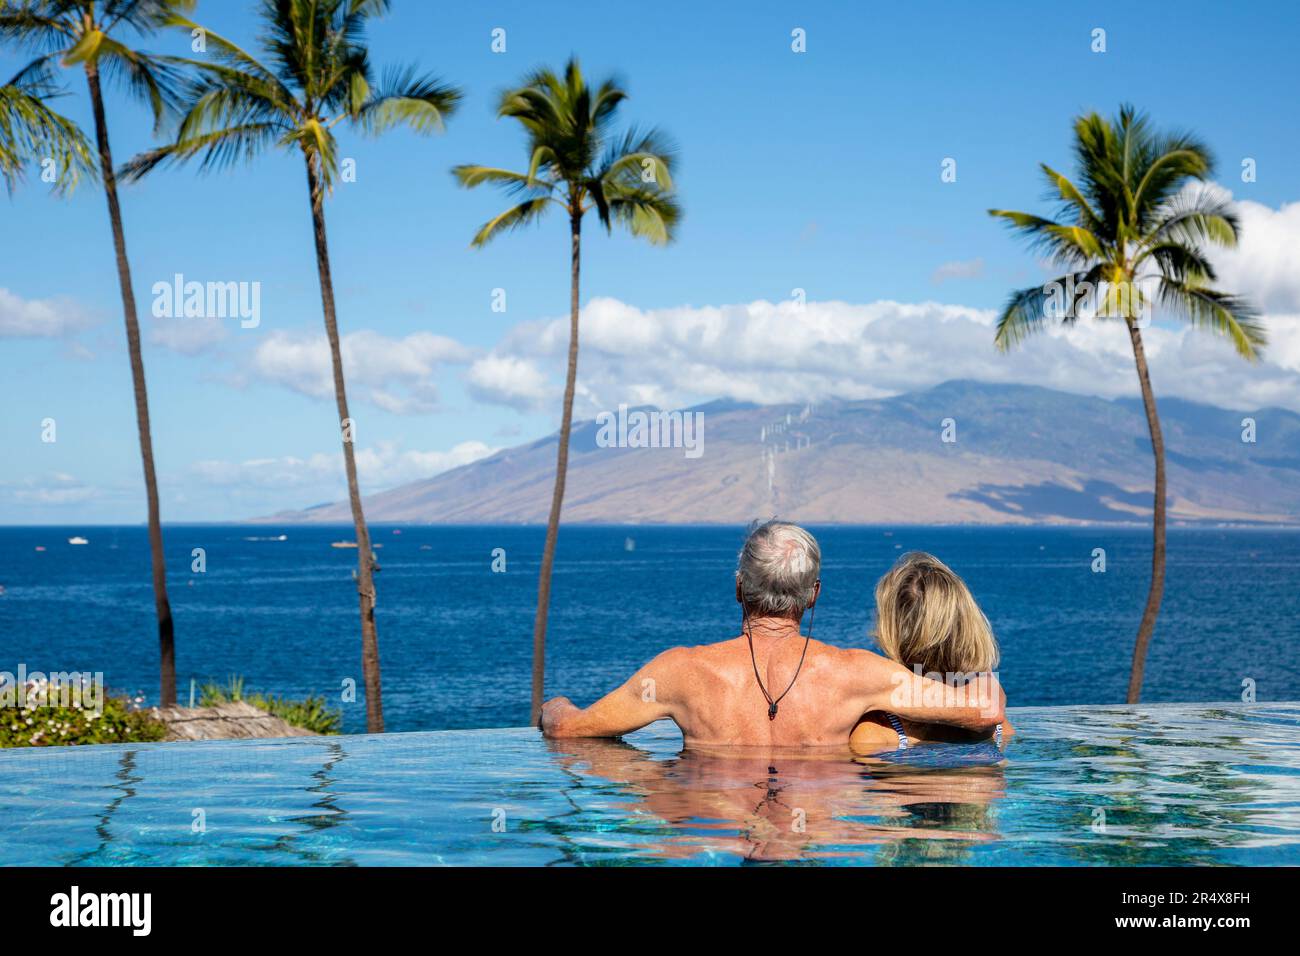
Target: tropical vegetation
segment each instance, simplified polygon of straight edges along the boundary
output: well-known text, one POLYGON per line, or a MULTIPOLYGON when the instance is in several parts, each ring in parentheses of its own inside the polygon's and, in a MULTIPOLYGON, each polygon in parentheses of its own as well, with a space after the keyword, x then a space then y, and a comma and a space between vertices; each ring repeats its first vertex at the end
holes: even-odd
POLYGON ((655 244, 671 243, 681 214, 671 176, 676 150, 659 129, 615 131, 616 113, 628 94, 616 79, 607 79, 594 87, 587 84, 576 58, 570 58, 561 74, 542 68, 528 74, 521 85, 500 95, 498 115, 518 121, 525 135, 527 166, 522 172, 484 165, 460 165, 452 171, 461 185, 471 188, 490 183, 519 201, 486 222, 473 237, 472 246, 481 247, 500 235, 535 222, 554 209, 562 210, 568 221, 570 246, 570 321, 566 377, 560 421, 556 472, 539 575, 537 606, 534 619, 531 721, 537 723, 543 700, 545 644, 553 565, 566 481, 579 350, 581 232, 584 215, 593 210, 608 233, 616 225, 655 244))
POLYGON ((222 703, 242 701, 284 720, 290 724, 322 735, 339 734, 342 726, 342 712, 339 708, 330 707, 324 696, 312 695, 299 700, 289 699, 278 696, 244 689, 244 679, 239 676, 230 676, 224 685, 208 680, 199 689, 199 707, 210 707, 222 703))
POLYGON ((325 200, 338 178, 340 163, 335 128, 342 123, 375 136, 399 125, 424 134, 439 132, 462 98, 459 89, 409 68, 389 70, 377 84, 364 37, 368 21, 389 9, 388 0, 261 0, 260 59, 226 38, 175 13, 166 22, 189 32, 202 31, 208 51, 207 60, 182 60, 193 72, 183 91, 180 120, 173 142, 135 158, 124 168, 128 178, 137 179, 161 164, 200 157, 205 168, 224 167, 255 159, 271 147, 296 152, 304 163, 324 323, 330 353, 339 429, 358 554, 357 582, 362 635, 362 656, 368 732, 383 732, 383 719, 374 576, 378 567, 364 514, 354 451, 355 427, 347 397, 325 217, 325 200))
POLYGON ((989 210, 1066 272, 1052 281, 1013 292, 997 320, 994 342, 1004 352, 1053 322, 1072 327, 1080 317, 1124 323, 1131 345, 1154 457, 1153 550, 1148 595, 1134 646, 1127 701, 1134 704, 1140 700, 1146 657, 1163 597, 1166 557, 1166 472, 1165 449, 1142 336, 1155 306, 1199 330, 1225 338, 1242 358, 1257 361, 1267 338, 1254 307, 1239 296, 1214 288, 1217 277, 1208 257, 1209 246, 1235 246, 1240 228, 1229 197, 1206 183, 1214 169, 1209 147, 1190 133, 1162 133, 1131 106, 1123 106, 1112 120, 1091 112, 1074 120, 1076 175, 1073 180, 1043 163, 1040 167, 1059 206, 1053 217, 999 209, 989 210))
MULTIPOLYGON (((174 624, 168 596, 158 489, 140 332, 101 81, 104 77, 119 79, 130 93, 146 102, 159 128, 175 102, 177 73, 167 58, 154 57, 132 45, 129 39, 154 32, 177 10, 192 7, 194 0, 11 0, 0 6, 0 43, 12 43, 38 54, 19 75, 39 78, 38 95, 47 84, 48 72, 55 64, 83 71, 93 112, 100 178, 107 204, 127 342, 146 495, 153 587, 160 653, 160 703, 174 705, 176 698, 174 624)), ((73 145, 76 139, 68 123, 55 123, 54 130, 73 145)))
POLYGON ((0 710, 0 747, 66 746, 103 743, 127 743, 161 741, 166 733, 166 725, 142 707, 143 698, 120 694, 104 695, 100 706, 87 706, 87 701, 80 694, 62 693, 47 681, 34 682, 23 688, 23 697, 13 706, 0 710))

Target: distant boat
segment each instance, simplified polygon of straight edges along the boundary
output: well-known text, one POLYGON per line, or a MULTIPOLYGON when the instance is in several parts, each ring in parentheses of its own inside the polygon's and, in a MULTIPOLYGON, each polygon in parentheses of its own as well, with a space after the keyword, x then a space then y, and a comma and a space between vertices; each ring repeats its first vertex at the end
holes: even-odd
POLYGON ((336 548, 357 548, 358 546, 355 541, 336 541, 331 543, 331 547, 336 548))
POLYGON ((631 552, 635 550, 635 542, 633 538, 627 537, 624 544, 625 551, 631 552))
POLYGON ((88 545, 89 543, 88 539, 79 536, 75 536, 68 539, 68 545, 88 545))
POLYGON ((261 537, 259 536, 246 536, 243 540, 252 542, 261 541, 283 541, 287 540, 287 534, 282 534, 278 536, 261 537))

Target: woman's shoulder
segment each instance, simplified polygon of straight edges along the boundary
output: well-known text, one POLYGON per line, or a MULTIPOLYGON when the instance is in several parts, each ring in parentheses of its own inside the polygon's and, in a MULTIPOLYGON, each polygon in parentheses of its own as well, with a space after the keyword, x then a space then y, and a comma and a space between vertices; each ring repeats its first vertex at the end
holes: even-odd
POLYGON ((862 716, 851 732, 850 745, 856 748, 869 747, 896 746, 898 742, 898 735, 891 725, 887 715, 881 712, 872 712, 862 716))

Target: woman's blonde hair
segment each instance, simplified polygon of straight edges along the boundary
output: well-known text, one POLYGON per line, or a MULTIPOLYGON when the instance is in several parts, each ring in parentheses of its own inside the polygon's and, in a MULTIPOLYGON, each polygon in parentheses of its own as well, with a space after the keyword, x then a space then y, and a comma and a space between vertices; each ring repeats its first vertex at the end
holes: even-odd
POLYGON ((998 663, 999 651, 990 624, 961 578, 933 555, 922 552, 912 552, 902 556, 890 571, 879 580, 875 593, 877 616, 875 639, 887 657, 909 667, 920 666, 925 673, 951 674, 992 671, 998 663))

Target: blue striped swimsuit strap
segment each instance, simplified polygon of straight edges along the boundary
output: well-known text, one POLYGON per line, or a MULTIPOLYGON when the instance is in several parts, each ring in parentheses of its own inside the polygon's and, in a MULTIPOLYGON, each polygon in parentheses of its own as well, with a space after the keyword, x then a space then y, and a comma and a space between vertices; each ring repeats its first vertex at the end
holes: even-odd
POLYGON ((908 749, 908 740, 901 721, 894 713, 887 713, 887 717, 892 727, 898 735, 898 750, 904 750, 908 749))

